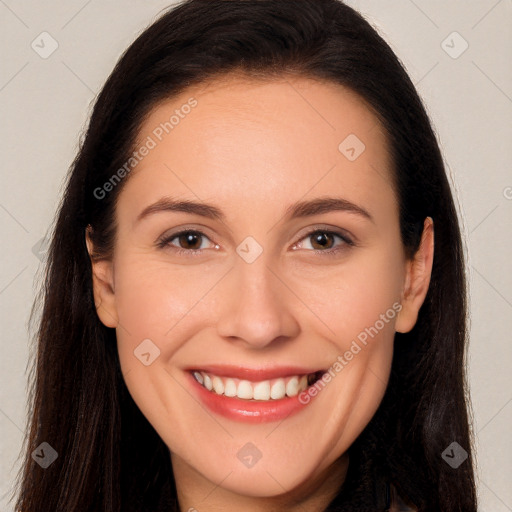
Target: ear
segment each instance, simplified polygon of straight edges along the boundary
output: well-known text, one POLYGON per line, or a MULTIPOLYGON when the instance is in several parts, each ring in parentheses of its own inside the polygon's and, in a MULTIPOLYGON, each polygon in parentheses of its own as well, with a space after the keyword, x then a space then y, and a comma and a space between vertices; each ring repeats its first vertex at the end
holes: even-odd
POLYGON ((116 306, 113 273, 113 265, 111 260, 98 258, 94 251, 94 246, 90 236, 93 229, 89 225, 86 230, 85 236, 87 248, 91 261, 92 269, 93 289, 94 299, 98 316, 103 324, 108 327, 115 328, 118 326, 118 318, 116 306))
POLYGON ((419 310, 425 299, 429 286, 433 262, 434 248, 434 233, 433 220, 431 217, 427 217, 424 222, 423 231, 419 247, 412 260, 408 260, 404 287, 402 293, 401 302, 402 308, 398 314, 395 329, 398 332, 405 333, 410 331, 416 323, 419 310))

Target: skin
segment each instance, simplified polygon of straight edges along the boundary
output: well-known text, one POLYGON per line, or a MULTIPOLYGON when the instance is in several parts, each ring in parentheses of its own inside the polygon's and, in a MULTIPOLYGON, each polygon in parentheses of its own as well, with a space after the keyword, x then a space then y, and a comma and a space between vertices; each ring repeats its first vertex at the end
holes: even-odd
POLYGON ((199 104, 140 162, 123 185, 116 211, 118 231, 112 260, 93 260, 94 291, 98 314, 103 324, 116 329, 121 366, 128 389, 139 407, 170 449, 181 510, 322 511, 339 490, 349 463, 346 451, 373 416, 383 396, 389 377, 395 332, 408 332, 414 325, 428 289, 433 257, 433 224, 427 217, 421 245, 413 260, 407 260, 400 238, 398 211, 385 135, 374 114, 355 93, 339 85, 295 77, 256 82, 235 75, 185 90, 181 95, 158 105, 141 126, 138 141, 143 141, 193 95, 199 104), (250 425, 210 413, 190 395, 184 367, 218 363, 256 367, 273 364, 330 367, 366 327, 371 326, 397 302, 402 308, 304 409, 282 421, 250 425), (138 213, 164 196, 213 203, 226 214, 224 222, 182 212, 158 212, 137 221, 138 213), (328 196, 345 198, 368 211, 373 221, 353 212, 331 211, 304 218, 288 219, 284 210, 295 202, 328 196), (206 235, 191 247, 177 237, 165 248, 156 247, 157 239, 185 227, 202 231, 206 235), (160 349, 160 355, 147 367, 134 356, 134 350, 147 337, 160 349), (235 249, 249 235, 264 249, 260 256, 249 265, 235 249), (318 228, 349 233, 356 245, 349 246, 336 236, 327 238, 324 250, 308 232, 318 228), (365 143, 365 150, 352 162, 337 147, 351 133, 365 143), (248 441, 256 446, 263 456, 252 468, 245 467, 235 455, 248 441), (200 255, 187 255, 196 247, 204 249, 200 255), (343 248, 329 257, 324 251, 343 248), (189 253, 176 254, 180 247, 189 253))

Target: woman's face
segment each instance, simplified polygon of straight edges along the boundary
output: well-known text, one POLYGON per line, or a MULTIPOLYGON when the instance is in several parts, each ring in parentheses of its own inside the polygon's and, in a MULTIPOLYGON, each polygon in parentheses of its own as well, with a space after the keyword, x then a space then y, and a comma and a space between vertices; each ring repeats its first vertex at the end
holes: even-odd
POLYGON ((256 83, 233 78, 190 89, 154 109, 140 129, 135 166, 120 193, 116 211, 118 227, 113 260, 95 263, 95 290, 99 316, 105 324, 116 328, 120 361, 126 384, 137 405, 169 447, 175 472, 249 496, 276 496, 325 475, 358 436, 374 414, 384 394, 391 368, 394 332, 412 329, 419 304, 406 302, 409 268, 400 239, 398 210, 384 133, 375 116, 355 94, 341 86, 299 78, 256 83))

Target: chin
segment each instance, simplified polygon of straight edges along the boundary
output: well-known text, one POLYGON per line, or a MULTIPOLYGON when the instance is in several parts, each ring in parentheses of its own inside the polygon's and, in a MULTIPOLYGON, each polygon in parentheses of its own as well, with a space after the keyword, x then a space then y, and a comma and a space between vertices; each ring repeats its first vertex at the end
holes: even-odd
MULTIPOLYGON (((269 469, 264 467, 257 469, 255 467, 249 470, 239 469, 232 472, 221 484, 219 472, 211 476, 214 478, 213 482, 220 483, 220 486, 225 489, 237 494, 250 497, 267 498, 275 497, 286 493, 292 491, 308 480, 309 475, 309 471, 301 471, 299 474, 294 471, 290 471, 290 467, 284 466, 282 467, 269 469)), ((226 476, 229 472, 229 468, 226 468, 226 476)))
POLYGON ((241 460, 244 454, 240 455, 240 446, 244 446, 245 442, 234 442, 232 449, 228 448, 224 451, 220 450, 211 454, 211 458, 200 460, 198 465, 194 464, 196 471, 200 472, 202 476, 214 484, 237 494, 250 497, 269 498, 285 494, 303 486, 317 476, 331 461, 326 459, 323 452, 316 446, 317 453, 304 454, 304 448, 314 448, 314 444, 310 442, 305 446, 295 440, 291 440, 290 444, 284 449, 280 449, 268 441, 259 443, 261 450, 261 458, 247 467, 241 460))

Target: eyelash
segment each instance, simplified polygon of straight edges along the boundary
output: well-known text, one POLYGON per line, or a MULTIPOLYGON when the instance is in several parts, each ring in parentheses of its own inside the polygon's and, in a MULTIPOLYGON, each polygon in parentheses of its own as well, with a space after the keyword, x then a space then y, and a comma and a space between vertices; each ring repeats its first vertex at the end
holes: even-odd
MULTIPOLYGON (((167 247, 172 247, 173 252, 179 255, 183 255, 187 257, 193 257, 200 256, 206 249, 184 249, 172 245, 171 241, 183 235, 192 234, 209 238, 206 234, 200 231, 191 229, 187 229, 168 236, 164 237, 157 241, 157 246, 159 249, 163 249, 167 247)), ((301 241, 310 237, 315 234, 324 234, 337 236, 341 239, 343 243, 335 248, 323 250, 314 249, 309 251, 324 256, 336 256, 340 251, 356 245, 347 235, 339 232, 321 229, 316 228, 304 235, 294 246, 301 241)))

